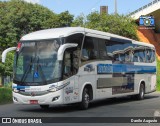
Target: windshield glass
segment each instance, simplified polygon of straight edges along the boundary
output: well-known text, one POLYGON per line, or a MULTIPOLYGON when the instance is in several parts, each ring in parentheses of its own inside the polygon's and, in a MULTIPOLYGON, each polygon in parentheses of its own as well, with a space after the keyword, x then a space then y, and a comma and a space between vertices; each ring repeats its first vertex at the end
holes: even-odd
POLYGON ((42 85, 59 81, 61 77, 61 64, 57 59, 57 53, 61 43, 60 39, 55 39, 51 40, 47 40, 32 42, 24 42, 17 44, 21 47, 18 47, 16 53, 14 63, 14 82, 18 84, 25 85, 42 85))

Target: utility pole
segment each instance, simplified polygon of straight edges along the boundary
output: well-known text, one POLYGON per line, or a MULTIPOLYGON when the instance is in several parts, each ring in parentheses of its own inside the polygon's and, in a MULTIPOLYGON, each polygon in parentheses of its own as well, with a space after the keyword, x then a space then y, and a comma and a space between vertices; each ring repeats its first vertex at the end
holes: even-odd
POLYGON ((114 0, 115 4, 115 14, 117 14, 117 0, 114 0))

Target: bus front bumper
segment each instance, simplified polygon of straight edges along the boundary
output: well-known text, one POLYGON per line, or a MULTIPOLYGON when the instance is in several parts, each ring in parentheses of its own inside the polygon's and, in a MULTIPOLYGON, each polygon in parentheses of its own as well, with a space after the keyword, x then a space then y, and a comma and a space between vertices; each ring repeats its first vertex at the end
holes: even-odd
POLYGON ((63 90, 58 90, 60 91, 52 92, 48 92, 47 94, 38 96, 28 96, 13 92, 12 91, 13 97, 13 102, 16 104, 38 104, 42 105, 45 104, 43 105, 47 104, 49 105, 50 104, 63 104, 63 96, 62 98, 63 94, 63 90))

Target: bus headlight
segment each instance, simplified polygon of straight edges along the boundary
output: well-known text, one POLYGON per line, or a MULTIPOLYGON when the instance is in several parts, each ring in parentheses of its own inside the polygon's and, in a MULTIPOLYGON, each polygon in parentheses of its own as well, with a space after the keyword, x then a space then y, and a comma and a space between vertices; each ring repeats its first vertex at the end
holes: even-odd
POLYGON ((56 86, 48 90, 50 92, 54 92, 59 90, 65 87, 67 85, 62 84, 64 85, 56 86))
POLYGON ((20 91, 15 88, 13 88, 13 92, 18 93, 20 91))
POLYGON ((57 91, 57 88, 53 88, 47 91, 53 92, 57 91))

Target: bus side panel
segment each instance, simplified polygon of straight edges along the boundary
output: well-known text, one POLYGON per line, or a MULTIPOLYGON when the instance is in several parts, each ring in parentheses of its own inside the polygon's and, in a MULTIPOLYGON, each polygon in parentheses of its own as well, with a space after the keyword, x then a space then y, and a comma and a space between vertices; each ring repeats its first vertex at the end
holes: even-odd
POLYGON ((157 78, 156 80, 156 75, 151 75, 151 91, 157 90, 156 89, 156 82, 157 78))
POLYGON ((156 75, 154 74, 149 74, 145 73, 147 74, 135 74, 135 91, 133 92, 139 93, 139 87, 142 81, 146 82, 145 83, 145 93, 148 93, 156 90, 156 75))
POLYGON ((135 63, 133 64, 137 66, 141 66, 141 68, 142 68, 140 73, 135 74, 135 92, 139 93, 139 87, 142 81, 144 81, 145 85, 145 93, 148 93, 156 90, 156 62, 152 63, 135 63))
POLYGON ((97 81, 96 77, 97 77, 96 73, 97 74, 96 62, 91 62, 89 63, 88 63, 84 65, 79 68, 79 72, 78 72, 77 76, 79 76, 79 81, 78 85, 79 93, 79 101, 83 100, 82 99, 82 95, 84 87, 88 84, 92 86, 93 94, 93 99, 95 99, 96 95, 97 81))
POLYGON ((109 61, 105 61, 97 62, 96 64, 97 68, 96 66, 96 72, 97 76, 96 77, 97 82, 96 86, 97 84, 96 89, 96 99, 100 99, 113 97, 112 93, 113 89, 112 91, 112 86, 109 86, 110 81, 109 83, 108 81, 109 79, 113 79, 113 72, 112 61, 107 60, 109 61))
POLYGON ((79 95, 77 86, 78 78, 77 76, 73 76, 65 80, 65 83, 69 83, 68 84, 64 89, 64 104, 66 104, 78 102, 78 95, 79 95))

